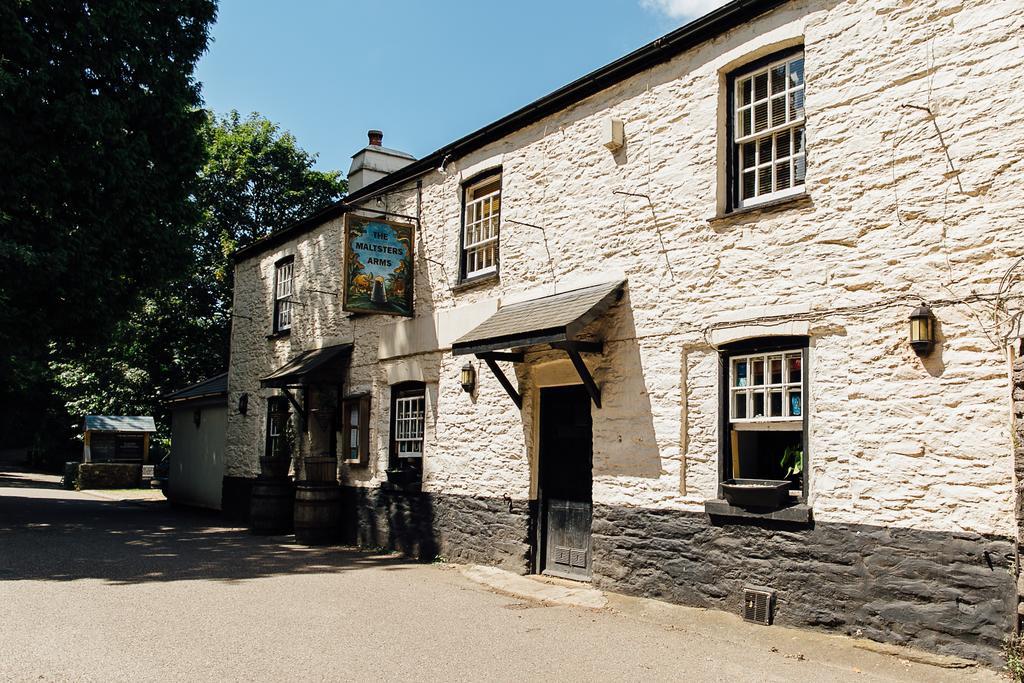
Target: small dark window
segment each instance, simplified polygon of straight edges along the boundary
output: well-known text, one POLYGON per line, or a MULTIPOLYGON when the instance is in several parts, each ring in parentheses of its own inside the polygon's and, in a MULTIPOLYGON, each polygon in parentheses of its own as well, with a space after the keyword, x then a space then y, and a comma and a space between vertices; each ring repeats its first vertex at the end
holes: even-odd
POLYGON ((463 188, 463 207, 460 264, 460 279, 465 280, 498 273, 498 261, 501 197, 501 171, 488 174, 466 184, 463 188))
POLYGON ((345 398, 342 402, 341 459, 350 464, 366 465, 369 461, 369 433, 370 411, 370 394, 345 398))
POLYGON ((425 391, 425 384, 421 382, 407 382, 391 386, 390 452, 389 463, 389 470, 410 472, 416 480, 421 479, 426 410, 425 391))
POLYGON ((290 454, 287 431, 290 414, 290 407, 287 399, 283 397, 273 397, 268 400, 268 411, 267 432, 266 453, 267 457, 284 457, 290 454))
POLYGON ((273 332, 282 333, 289 331, 292 325, 292 314, 293 308, 292 297, 294 289, 294 257, 289 257, 277 262, 275 266, 274 305, 273 324, 273 332))
POLYGON ((801 47, 780 52, 747 65, 727 77, 729 209, 745 208, 799 194, 804 191, 806 168, 806 136, 804 94, 804 54, 801 47))
POLYGON ((782 337, 748 341, 731 345, 721 352, 722 440, 720 451, 722 479, 789 480, 792 495, 806 499, 807 433, 808 342, 806 337, 782 337))

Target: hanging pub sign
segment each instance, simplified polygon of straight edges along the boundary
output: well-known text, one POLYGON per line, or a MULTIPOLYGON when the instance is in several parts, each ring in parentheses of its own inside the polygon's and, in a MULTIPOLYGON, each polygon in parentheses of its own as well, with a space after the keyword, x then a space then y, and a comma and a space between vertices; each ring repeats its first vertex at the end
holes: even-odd
POLYGON ((343 298, 343 310, 357 313, 375 313, 408 316, 413 316, 413 297, 414 225, 348 214, 345 220, 345 234, 343 298))

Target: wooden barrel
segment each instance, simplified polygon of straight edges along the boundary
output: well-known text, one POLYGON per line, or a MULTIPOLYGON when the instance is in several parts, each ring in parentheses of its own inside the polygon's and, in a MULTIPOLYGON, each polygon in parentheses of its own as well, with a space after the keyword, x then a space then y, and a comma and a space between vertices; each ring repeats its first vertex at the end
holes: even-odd
POLYGON ((252 487, 250 502, 250 521, 251 531, 256 534, 272 535, 288 533, 292 530, 294 497, 291 479, 285 478, 257 478, 252 487))
POLYGON ((321 456, 323 457, 308 457, 304 459, 304 480, 311 482, 333 483, 337 481, 338 467, 338 462, 336 457, 321 456))
POLYGON ((308 545, 318 545, 335 543, 339 540, 341 531, 341 489, 337 483, 299 481, 296 486, 294 509, 294 526, 296 541, 308 545))

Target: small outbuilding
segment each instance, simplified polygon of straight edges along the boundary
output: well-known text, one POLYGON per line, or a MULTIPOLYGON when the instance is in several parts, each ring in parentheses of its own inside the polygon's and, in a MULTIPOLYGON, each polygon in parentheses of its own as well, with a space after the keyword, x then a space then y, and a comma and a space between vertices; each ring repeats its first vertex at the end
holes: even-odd
POLYGON ((225 372, 165 396, 163 400, 171 415, 171 435, 170 464, 166 494, 172 502, 220 510, 228 411, 227 388, 227 373, 225 372))
POLYGON ((149 450, 151 437, 156 431, 154 418, 150 416, 111 416, 91 415, 85 417, 83 463, 104 463, 149 464, 149 450))

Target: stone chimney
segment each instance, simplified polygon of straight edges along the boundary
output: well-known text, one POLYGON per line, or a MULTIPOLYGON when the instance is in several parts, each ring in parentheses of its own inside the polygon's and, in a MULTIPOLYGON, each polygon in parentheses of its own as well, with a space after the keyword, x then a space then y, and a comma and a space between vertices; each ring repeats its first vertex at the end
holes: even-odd
POLYGON ((348 175, 348 192, 352 193, 396 171, 414 161, 415 157, 403 152, 382 147, 383 132, 379 130, 369 130, 368 135, 368 145, 354 155, 348 175))

